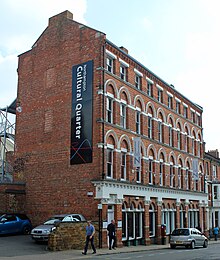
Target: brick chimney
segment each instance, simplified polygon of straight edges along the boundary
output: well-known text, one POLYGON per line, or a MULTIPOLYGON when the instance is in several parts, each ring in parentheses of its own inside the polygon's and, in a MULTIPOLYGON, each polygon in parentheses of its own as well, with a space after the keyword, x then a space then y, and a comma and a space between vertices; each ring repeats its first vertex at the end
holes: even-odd
POLYGON ((55 24, 60 22, 66 19, 74 20, 73 19, 73 14, 69 11, 67 10, 54 16, 50 18, 49 19, 49 25, 55 24))
POLYGON ((219 158, 219 154, 218 149, 214 150, 209 150, 208 153, 209 154, 214 157, 217 158, 219 158))
POLYGON ((127 54, 128 54, 128 51, 125 47, 121 46, 120 49, 127 54))

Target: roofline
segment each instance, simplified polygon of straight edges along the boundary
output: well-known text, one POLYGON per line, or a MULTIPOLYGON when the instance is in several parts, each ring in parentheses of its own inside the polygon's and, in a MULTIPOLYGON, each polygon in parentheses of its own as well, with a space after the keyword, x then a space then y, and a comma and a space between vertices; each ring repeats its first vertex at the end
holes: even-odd
POLYGON ((188 98, 186 97, 177 90, 175 89, 177 88, 172 88, 169 84, 158 76, 145 66, 134 58, 128 54, 126 53, 122 50, 116 45, 110 41, 111 40, 106 39, 106 43, 107 43, 118 50, 119 52, 124 53, 122 54, 126 56, 130 59, 146 70, 162 82, 171 89, 174 89, 175 91, 176 92, 185 99, 187 100, 194 105, 199 109, 202 111, 203 111, 203 107, 193 102, 188 98))
MULTIPOLYGON (((72 19, 67 18, 67 20, 72 21, 70 22, 78 23, 76 24, 81 25, 89 29, 93 30, 106 36, 106 34, 101 31, 98 30, 88 26, 84 24, 79 22, 72 19)), ((41 37, 49 27, 49 24, 38 37, 34 43, 33 44, 30 50, 27 51, 18 55, 18 57, 30 51, 34 48, 41 37)), ((50 17, 49 19, 56 16, 57 15, 50 17)))
POLYGON ((220 163, 220 158, 216 158, 216 157, 207 152, 205 152, 205 156, 204 159, 206 159, 206 158, 209 159, 210 158, 211 159, 219 162, 217 163, 220 163), (209 157, 209 158, 208 158, 208 157, 209 157))

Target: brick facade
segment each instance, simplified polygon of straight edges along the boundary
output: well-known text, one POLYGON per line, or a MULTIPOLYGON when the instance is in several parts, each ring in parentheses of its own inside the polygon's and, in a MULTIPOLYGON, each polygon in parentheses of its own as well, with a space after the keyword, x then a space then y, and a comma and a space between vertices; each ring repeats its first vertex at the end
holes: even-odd
POLYGON ((30 215, 34 225, 38 224, 53 214, 64 213, 81 213, 88 219, 101 222, 102 232, 102 245, 107 247, 107 223, 114 217, 116 221, 117 229, 118 245, 161 243, 161 224, 167 224, 167 235, 176 227, 191 225, 202 225, 202 230, 207 231, 207 213, 203 215, 205 221, 201 222, 202 214, 208 205, 207 194, 204 193, 204 145, 202 135, 202 108, 188 99, 140 63, 130 56, 124 47, 119 48, 106 39, 105 34, 72 20, 72 14, 66 11, 49 19, 49 24, 30 50, 19 56, 18 75, 18 94, 17 101, 22 108, 22 113, 17 113, 16 126, 16 158, 27 158, 21 179, 26 182, 26 212, 30 215), (70 154, 72 75, 72 66, 93 60, 93 111, 87 111, 91 114, 93 125, 91 130, 93 134, 93 163, 70 165, 70 154), (139 170, 134 165, 134 137, 140 137, 141 142, 140 146, 141 166, 139 170), (193 180, 193 159, 198 164, 198 181, 193 180), (149 83, 153 89, 150 94, 149 83), (183 114, 187 109, 187 117, 183 114), (158 95, 164 95, 161 100, 158 95))

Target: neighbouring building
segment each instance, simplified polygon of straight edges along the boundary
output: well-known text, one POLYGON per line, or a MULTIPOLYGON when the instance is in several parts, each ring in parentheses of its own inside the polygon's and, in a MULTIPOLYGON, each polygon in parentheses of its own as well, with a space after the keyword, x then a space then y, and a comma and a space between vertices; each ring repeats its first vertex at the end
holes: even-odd
POLYGON ((214 228, 216 226, 220 226, 220 175, 219 177, 220 171, 219 173, 220 165, 220 161, 219 154, 218 150, 211 150, 204 154, 204 167, 206 179, 205 181, 206 183, 206 192, 208 192, 208 199, 209 211, 208 209, 209 215, 209 221, 208 225, 210 229, 214 228))
POLYGON ((34 225, 38 224, 53 214, 62 213, 81 213, 88 219, 99 222, 102 233, 102 246, 107 246, 107 225, 113 218, 116 220, 118 245, 160 243, 164 230, 160 227, 166 227, 165 233, 169 235, 175 227, 200 227, 205 233, 209 228, 208 219, 211 211, 207 193, 210 186, 215 190, 212 177, 208 183, 211 173, 204 168, 204 153, 211 168, 213 155, 205 154, 203 137, 202 116, 203 108, 190 100, 131 56, 126 48, 117 46, 106 38, 105 34, 73 20, 73 16, 68 10, 49 19, 49 24, 30 50, 19 56, 18 73, 18 84, 16 130, 16 147, 15 156, 24 162, 15 175, 15 181, 24 182, 26 186, 26 212, 31 218, 34 225))

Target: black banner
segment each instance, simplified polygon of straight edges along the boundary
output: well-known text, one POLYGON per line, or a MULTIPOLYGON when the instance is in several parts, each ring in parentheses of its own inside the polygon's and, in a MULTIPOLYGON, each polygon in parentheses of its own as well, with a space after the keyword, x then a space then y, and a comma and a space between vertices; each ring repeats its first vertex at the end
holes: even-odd
POLYGON ((70 165, 77 164, 92 163, 92 118, 93 101, 92 97, 93 81, 93 60, 72 67, 72 104, 71 127, 71 136, 70 165))

